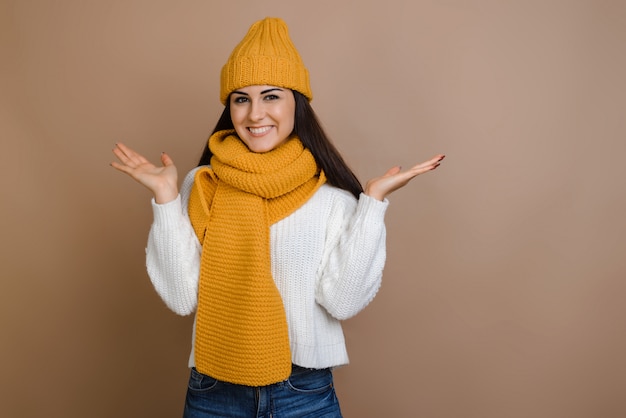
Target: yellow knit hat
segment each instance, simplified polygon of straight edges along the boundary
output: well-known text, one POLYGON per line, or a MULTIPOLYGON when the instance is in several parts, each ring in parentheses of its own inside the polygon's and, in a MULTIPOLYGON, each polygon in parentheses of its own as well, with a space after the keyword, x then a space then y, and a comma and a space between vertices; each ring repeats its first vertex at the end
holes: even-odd
POLYGON ((287 24, 281 19, 268 17, 253 24, 244 38, 235 48, 221 71, 221 81, 220 100, 225 105, 229 94, 236 89, 252 85, 271 85, 298 91, 312 101, 312 93, 310 88, 308 71, 305 67, 299 54, 289 36, 287 24))

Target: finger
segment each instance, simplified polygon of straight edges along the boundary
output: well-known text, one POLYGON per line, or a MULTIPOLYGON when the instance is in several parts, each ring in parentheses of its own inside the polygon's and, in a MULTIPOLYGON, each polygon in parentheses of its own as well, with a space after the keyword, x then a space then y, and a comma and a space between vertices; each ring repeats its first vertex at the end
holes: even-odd
POLYGON ((426 166, 422 166, 418 168, 416 167, 413 168, 406 173, 410 175, 410 178, 412 178, 425 173, 429 171, 431 171, 437 168, 440 164, 441 163, 435 163, 426 166))
POLYGON ((116 143, 113 152, 123 163, 127 163, 127 162, 131 161, 134 156, 134 151, 123 144, 121 143, 116 143))
POLYGON ((169 155, 164 152, 161 155, 161 161, 163 165, 167 167, 168 166, 174 165, 173 161, 169 155))
POLYGON ((132 170, 131 168, 126 165, 117 163, 118 162, 111 162, 110 165, 117 170, 127 174, 130 174, 132 170))
POLYGON ((121 164, 117 162, 112 162, 110 165, 114 168, 129 175, 133 176, 133 172, 141 163, 140 158, 138 158, 138 154, 130 148, 126 146, 122 143, 116 143, 113 152, 119 160, 120 160, 121 164))
POLYGON ((122 143, 118 141, 115 145, 114 151, 129 158, 133 156, 134 152, 133 150, 122 143))
POLYGON ((433 170, 440 166, 440 162, 436 161, 435 162, 423 163, 413 167, 405 172, 401 173, 403 178, 407 181, 412 179, 417 176, 433 170))
POLYGON ((140 154, 128 147, 122 143, 117 143, 114 152, 117 157, 125 164, 132 167, 136 167, 142 164, 148 163, 148 160, 140 154))
POLYGON ((124 164, 129 164, 130 160, 123 150, 123 149, 118 146, 118 144, 116 144, 115 148, 112 150, 115 156, 124 164))
POLYGON ((445 156, 446 155, 437 155, 426 161, 417 165, 427 166, 425 165, 430 165, 441 162, 445 156))
POLYGON ((432 170, 440 165, 443 158, 443 156, 438 156, 426 161, 418 164, 412 167, 408 170, 409 172, 416 173, 420 174, 426 171, 432 170))

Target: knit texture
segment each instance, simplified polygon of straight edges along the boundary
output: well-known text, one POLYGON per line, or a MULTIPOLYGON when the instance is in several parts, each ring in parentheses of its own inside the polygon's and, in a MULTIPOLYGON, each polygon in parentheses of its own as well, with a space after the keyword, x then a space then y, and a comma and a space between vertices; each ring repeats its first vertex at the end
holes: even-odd
POLYGON ((325 181, 324 175, 319 171, 312 155, 295 136, 282 145, 267 153, 252 153, 234 134, 233 130, 217 132, 209 140, 209 146, 214 155, 210 166, 197 171, 189 202, 189 216, 196 235, 203 246, 201 258, 195 346, 195 363, 198 370, 219 380, 250 386, 261 386, 286 380, 291 371, 291 357, 287 324, 282 300, 271 275, 270 240, 270 225, 289 215, 307 201, 325 181))
POLYGON ((252 85, 271 85, 298 91, 312 101, 312 93, 309 80, 309 74, 299 54, 290 38, 286 23, 281 19, 268 17, 253 24, 245 36, 232 52, 221 72, 221 79, 220 100, 224 105, 231 92, 240 88, 252 85))
MULTIPOLYGON (((374 298, 381 284, 386 252, 384 217, 389 204, 362 194, 358 202, 352 194, 324 183, 297 211, 270 226, 270 240, 273 278, 282 298, 288 322, 292 363, 303 367, 320 369, 348 364, 349 360, 343 335, 341 321, 357 314, 374 298)), ((202 248, 188 217, 188 204, 196 173, 202 166, 192 169, 182 180, 179 198, 164 204, 158 204, 152 199, 153 219, 146 247, 146 265, 148 274, 156 292, 171 310, 179 315, 195 315, 197 310, 198 286, 202 248)), ((188 367, 195 367, 195 325, 188 360, 188 367)))

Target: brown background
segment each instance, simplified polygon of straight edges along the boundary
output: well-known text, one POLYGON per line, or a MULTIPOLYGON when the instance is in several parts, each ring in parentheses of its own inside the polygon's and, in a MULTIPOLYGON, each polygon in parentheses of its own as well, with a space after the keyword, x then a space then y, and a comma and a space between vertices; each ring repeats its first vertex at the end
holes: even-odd
POLYGON ((161 150, 171 153, 182 174, 192 167, 222 108, 217 98, 219 69, 252 22, 268 15, 283 17, 312 75, 313 105, 330 135, 363 181, 398 163, 406 166, 440 152, 448 154, 444 166, 391 196, 388 217, 388 260, 382 290, 372 305, 345 325, 352 365, 336 371, 337 388, 346 417, 604 418, 626 416, 626 242, 625 143, 626 123, 626 4, 622 1, 389 0, 385 1, 80 1, 0 1, 0 92, 1 178, 0 417, 180 417, 186 385, 191 320, 169 312, 153 290, 144 271, 144 248, 151 217, 148 192, 110 167, 112 144, 122 140, 156 160, 161 150))

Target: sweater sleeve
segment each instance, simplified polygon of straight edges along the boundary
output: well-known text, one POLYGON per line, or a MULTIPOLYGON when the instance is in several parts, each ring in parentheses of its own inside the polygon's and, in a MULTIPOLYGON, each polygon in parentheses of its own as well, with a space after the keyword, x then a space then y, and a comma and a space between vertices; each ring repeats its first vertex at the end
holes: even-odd
POLYGON ((163 204, 157 204, 153 199, 152 204, 154 219, 150 229, 146 250, 146 264, 149 277, 155 289, 162 299, 171 310, 180 315, 188 315, 195 311, 197 303, 197 295, 201 247, 190 222, 187 211, 187 204, 194 176, 196 170, 192 170, 185 178, 178 197, 173 201, 163 204))
POLYGON ((389 201, 380 201, 361 193, 359 200, 355 202, 353 197, 350 202, 335 203, 331 210, 327 233, 326 246, 316 289, 316 299, 332 316, 340 320, 347 319, 355 315, 368 305, 376 294, 380 286, 386 257, 386 231, 384 223, 384 216, 389 201))

